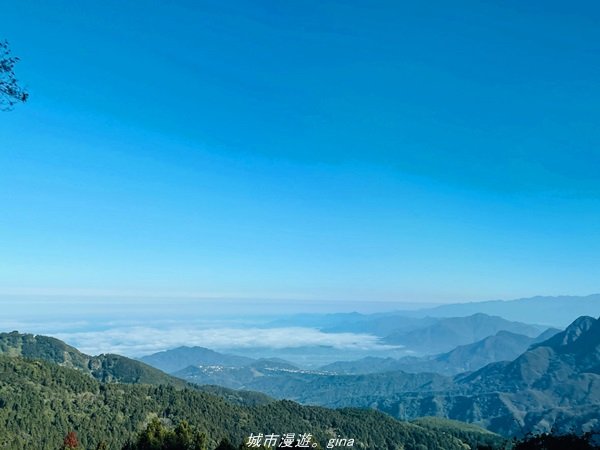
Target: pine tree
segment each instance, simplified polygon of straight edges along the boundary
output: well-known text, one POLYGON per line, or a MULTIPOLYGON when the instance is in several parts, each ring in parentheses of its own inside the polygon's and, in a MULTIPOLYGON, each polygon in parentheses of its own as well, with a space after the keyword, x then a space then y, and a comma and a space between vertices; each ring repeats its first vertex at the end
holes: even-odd
POLYGON ((208 439, 206 434, 197 430, 195 430, 192 441, 191 445, 190 450, 207 450, 207 445, 208 439))

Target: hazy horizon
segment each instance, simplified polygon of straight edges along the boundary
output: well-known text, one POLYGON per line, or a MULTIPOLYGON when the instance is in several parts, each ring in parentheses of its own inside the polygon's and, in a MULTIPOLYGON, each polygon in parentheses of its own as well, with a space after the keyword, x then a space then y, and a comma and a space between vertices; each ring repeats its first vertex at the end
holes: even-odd
MULTIPOLYGON (((374 355, 397 356, 404 354, 402 347, 385 345, 379 337, 359 330, 340 332, 321 331, 321 318, 341 313, 377 314, 381 316, 400 313, 407 317, 429 316, 437 307, 472 306, 474 310, 442 314, 442 317, 469 316, 481 306, 498 303, 506 305, 509 311, 528 299, 434 304, 378 302, 307 301, 240 299, 205 299, 125 298, 90 297, 85 300, 75 298, 33 296, 10 299, 6 296, 0 296, 4 312, 0 318, 0 332, 14 331, 55 336, 89 354, 114 353, 137 357, 181 346, 198 346, 234 353, 285 356, 285 349, 330 347, 335 349, 338 359, 342 354, 358 356, 374 355)), ((543 323, 536 306, 525 315, 513 311, 510 315, 487 311, 487 313, 530 324, 560 327, 566 325, 583 312, 594 316, 599 294, 582 297, 534 297, 551 303, 553 299, 596 300, 582 309, 566 306, 553 323, 543 323)))

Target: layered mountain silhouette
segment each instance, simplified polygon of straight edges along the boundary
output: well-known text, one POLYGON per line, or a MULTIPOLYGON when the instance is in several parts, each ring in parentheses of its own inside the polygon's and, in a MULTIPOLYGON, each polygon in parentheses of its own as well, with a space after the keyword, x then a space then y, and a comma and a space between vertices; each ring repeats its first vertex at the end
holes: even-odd
POLYGON ((122 364, 110 366, 109 374, 98 375, 95 366, 104 362, 104 356, 90 357, 56 339, 14 332, 0 335, 0 446, 8 450, 67 448, 63 441, 65 435, 75 429, 82 448, 104 448, 119 449, 136 437, 152 418, 159 418, 166 424, 188 422, 206 432, 209 448, 214 448, 224 438, 239 444, 252 433, 281 431, 310 432, 316 442, 324 443, 338 436, 352 436, 360 449, 373 450, 398 448, 444 450, 461 450, 481 445, 491 449, 503 449, 506 441, 497 435, 475 427, 444 420, 421 420, 414 423, 398 421, 379 412, 368 410, 336 410, 304 406, 288 401, 258 403, 250 405, 233 402, 208 392, 200 392, 189 385, 173 385, 174 378, 164 374, 160 383, 154 384, 159 373, 157 369, 149 370, 150 375, 131 378, 130 374, 144 372, 145 364, 122 357, 122 364), (122 373, 123 364, 130 369, 122 373))
MULTIPOLYGON (((415 361, 373 358, 361 360, 359 364, 370 364, 379 371, 373 373, 351 374, 335 373, 331 370, 309 371, 286 365, 282 367, 271 361, 263 361, 258 366, 254 363, 241 367, 205 367, 191 366, 177 373, 181 377, 199 384, 209 383, 259 391, 278 398, 288 398, 303 403, 334 407, 373 407, 398 418, 407 419, 426 416, 437 416, 478 424, 501 434, 516 435, 529 431, 546 432, 552 429, 585 431, 600 428, 600 326, 598 320, 591 317, 580 317, 562 332, 551 329, 535 337, 503 331, 428 359, 412 358, 425 368, 464 367, 464 372, 452 378, 425 371, 413 374, 398 369, 397 363, 416 365, 415 361), (500 358, 509 360, 484 365, 486 358, 500 358)), ((488 320, 477 317, 468 320, 488 320)))
MULTIPOLYGON (((585 316, 579 318, 563 331, 545 341, 534 345, 527 351, 511 362, 501 362, 489 365, 473 373, 458 379, 462 383, 471 383, 477 385, 481 389, 499 389, 508 391, 520 388, 540 388, 545 389, 549 386, 554 386, 558 383, 566 383, 587 374, 600 375, 600 320, 585 316)), ((590 394, 597 394, 600 401, 600 385, 598 391, 591 390, 590 394)))
POLYGON ((543 341, 561 331, 551 328, 534 338, 520 334, 505 331, 501 331, 471 344, 461 345, 448 352, 433 356, 419 357, 385 358, 369 357, 354 361, 346 361, 333 363, 322 367, 321 370, 341 374, 361 374, 400 370, 413 373, 422 372, 433 372, 451 376, 464 372, 476 370, 494 362, 511 360, 517 357, 535 343, 543 341))
POLYGON ((414 351, 431 354, 449 351, 458 346, 475 342, 502 331, 506 331, 531 337, 537 336, 546 328, 519 322, 512 322, 500 317, 478 313, 465 317, 456 317, 441 319, 428 326, 407 332, 401 331, 392 333, 385 337, 384 341, 389 344, 397 344, 402 345, 414 351))
POLYGON ((591 317, 580 317, 562 332, 534 346, 512 361, 490 364, 477 371, 457 376, 454 380, 455 386, 453 390, 428 394, 400 394, 394 399, 381 399, 374 406, 398 417, 407 418, 428 415, 441 416, 476 423, 503 434, 518 434, 524 431, 546 432, 552 429, 565 432, 571 430, 585 431, 600 428, 600 330, 600 321, 591 317))
MULTIPOLYGON (((540 296, 511 300, 499 300, 448 304, 420 309, 367 314, 355 313, 315 314, 305 314, 290 316, 284 319, 288 323, 293 323, 297 326, 314 327, 326 332, 344 332, 367 333, 384 337, 397 332, 404 333, 433 324, 440 319, 471 316, 479 313, 502 318, 509 321, 521 321, 525 318, 535 318, 535 323, 548 327, 564 328, 580 316, 596 316, 600 302, 600 293, 587 296, 540 296)), ((281 326, 281 320, 267 324, 274 327, 281 326)))
POLYGON ((597 313, 600 302, 600 294, 593 294, 588 296, 540 296, 511 300, 498 300, 479 302, 449 304, 415 311, 404 311, 403 315, 416 318, 425 317, 433 317, 438 318, 464 316, 480 313, 502 317, 508 320, 520 321, 524 317, 535 317, 536 322, 543 325, 564 328, 578 317, 583 316, 593 316, 597 313))
MULTIPOLYGON (((428 372, 412 373, 397 370, 364 374, 343 374, 303 370, 285 361, 261 359, 237 367, 213 365, 190 366, 177 372, 178 376, 199 384, 217 384, 238 389, 252 389, 283 399, 290 399, 307 404, 335 407, 375 408, 397 418, 411 420, 419 417, 433 416, 473 423, 503 435, 517 435, 528 432, 600 430, 600 320, 585 315, 577 319, 562 332, 548 331, 528 342, 519 335, 505 331, 434 357, 437 364, 466 360, 472 355, 483 354, 487 348, 500 353, 502 343, 511 342, 518 346, 528 344, 529 348, 512 360, 490 363, 481 368, 450 377, 428 372)), ((28 358, 41 359, 105 383, 169 385, 176 389, 191 389, 186 382, 140 362, 116 355, 89 356, 57 339, 13 332, 0 334, 0 352, 3 358, 28 358)), ((229 392, 232 403, 243 405, 266 405, 274 401, 258 394, 246 403, 242 395, 237 398, 224 388, 204 387, 224 398, 229 392)), ((224 361, 218 353, 193 350, 196 355, 207 355, 212 362, 224 361)), ((246 360, 234 359, 236 363, 243 364, 246 360)))
MULTIPOLYGON (((367 373, 385 370, 405 370, 410 372, 431 371, 447 374, 455 374, 464 370, 474 370, 487 363, 517 357, 547 327, 509 321, 499 317, 477 314, 466 317, 438 318, 414 318, 398 316, 395 312, 388 316, 383 314, 363 315, 353 313, 325 315, 315 322, 322 325, 322 332, 338 332, 369 333, 382 338, 382 343, 388 343, 396 354, 436 355, 453 350, 458 346, 472 344, 503 331, 522 336, 520 345, 516 342, 519 338, 515 337, 511 340, 508 336, 498 337, 496 344, 489 343, 489 350, 496 346, 497 352, 484 356, 482 349, 477 360, 468 369, 464 369, 465 364, 420 364, 432 358, 423 359, 405 358, 400 363, 391 358, 387 359, 370 356, 365 359, 365 367, 376 370, 339 370, 340 373, 367 373), (327 323, 336 325, 326 326, 327 323)), ((143 357, 140 360, 169 373, 174 373, 190 366, 221 366, 230 368, 243 367, 251 363, 260 357, 252 358, 216 352, 202 347, 179 347, 143 357)), ((339 351, 332 347, 321 346, 287 348, 280 352, 287 358, 292 358, 300 364, 314 368, 340 357, 339 351), (319 359, 326 360, 319 363, 319 359)), ((338 368, 333 367, 323 367, 327 371, 338 372, 338 368)), ((345 357, 353 357, 347 353, 345 357)))

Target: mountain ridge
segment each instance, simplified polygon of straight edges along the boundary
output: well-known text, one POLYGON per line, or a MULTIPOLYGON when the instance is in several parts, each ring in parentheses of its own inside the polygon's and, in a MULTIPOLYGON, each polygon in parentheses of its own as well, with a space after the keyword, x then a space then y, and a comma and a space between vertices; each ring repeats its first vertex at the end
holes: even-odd
POLYGON ((429 354, 447 352, 459 346, 473 343, 502 331, 507 331, 532 337, 539 335, 545 327, 507 320, 498 316, 492 316, 482 313, 477 313, 469 316, 444 318, 426 327, 406 332, 393 333, 384 338, 385 343, 403 345, 410 349, 429 354))
POLYGON ((103 354, 92 356, 82 353, 77 349, 56 338, 13 331, 9 333, 0 333, 0 355, 17 356, 33 359, 40 359, 66 367, 81 370, 99 381, 108 382, 113 381, 127 383, 170 384, 181 388, 187 385, 185 381, 167 374, 147 364, 117 354, 103 354))
MULTIPOLYGON (((452 379, 425 373, 409 374, 399 371, 358 375, 341 375, 313 372, 292 374, 288 373, 249 373, 247 379, 240 379, 235 373, 229 380, 233 383, 240 382, 238 386, 290 398, 300 402, 331 407, 373 407, 405 421, 424 416, 437 416, 477 424, 500 434, 517 435, 523 431, 548 432, 554 427, 566 433, 572 428, 581 432, 600 428, 600 363, 600 326, 598 318, 580 318, 564 330, 553 336, 546 330, 537 339, 548 338, 528 347, 513 360, 491 363, 477 370, 460 374, 452 379)), ((179 375, 191 381, 216 383, 223 380, 223 372, 208 373, 196 368, 191 373, 179 375)))
POLYGON ((432 372, 450 376, 479 369, 490 363, 514 359, 527 350, 530 346, 547 339, 562 330, 550 328, 534 338, 504 330, 473 343, 459 346, 448 352, 423 357, 407 356, 399 358, 386 358, 370 357, 349 361, 340 361, 323 366, 319 369, 326 372, 345 374, 362 374, 396 370, 400 370, 411 373, 426 372, 432 372))
POLYGON ((485 431, 451 423, 432 424, 403 422, 376 411, 351 409, 335 410, 300 405, 289 401, 281 401, 253 406, 236 405, 208 393, 162 385, 109 383, 100 382, 82 371, 43 360, 36 360, 0 354, 0 446, 7 450, 21 450, 26 449, 53 450, 61 447, 65 435, 75 429, 83 448, 99 448, 102 441, 111 449, 122 449, 153 417, 174 425, 185 420, 207 433, 209 448, 214 448, 223 437, 234 443, 242 442, 251 433, 280 433, 285 431, 310 432, 321 445, 338 436, 352 436, 364 450, 374 450, 402 448, 418 450, 425 448, 433 450, 464 450, 469 443, 481 442, 493 449, 502 449, 505 439, 485 431))
POLYGON ((440 415, 448 418, 473 422, 486 428, 504 434, 518 434, 523 431, 548 432, 553 429, 559 432, 567 432, 571 429, 581 432, 600 428, 600 319, 589 318, 578 319, 562 332, 534 346, 512 361, 492 363, 474 372, 455 376, 456 388, 454 392, 434 392, 423 395, 399 394, 395 400, 387 399, 386 403, 379 403, 379 408, 402 418, 426 415, 440 415))
POLYGON ((192 365, 220 365, 232 367, 240 367, 252 363, 255 359, 240 356, 221 353, 204 347, 196 346, 180 346, 173 349, 166 350, 141 357, 139 360, 143 362, 159 369, 167 373, 173 373, 192 365))

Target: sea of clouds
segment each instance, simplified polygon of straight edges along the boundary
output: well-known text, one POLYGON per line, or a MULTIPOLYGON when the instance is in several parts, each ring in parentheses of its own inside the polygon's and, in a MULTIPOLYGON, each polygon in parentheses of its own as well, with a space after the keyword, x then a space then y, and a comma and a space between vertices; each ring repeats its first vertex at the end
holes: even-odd
MULTIPOLYGON (((285 326, 296 321, 295 316, 285 316, 276 308, 277 304, 254 304, 254 314, 248 314, 249 302, 203 302, 187 303, 149 302, 142 309, 139 302, 71 301, 55 301, 34 299, 28 301, 4 300, 5 314, 0 319, 0 331, 7 332, 15 330, 20 332, 54 336, 88 354, 114 353, 132 357, 138 357, 182 346, 199 346, 215 350, 244 354, 285 356, 287 352, 277 352, 282 349, 297 350, 292 354, 300 354, 302 348, 325 349, 334 354, 382 354, 399 348, 383 344, 378 337, 367 334, 346 332, 326 333, 303 321, 295 326, 285 326)), ((296 314, 302 311, 290 310, 296 314)))
POLYGON ((53 333, 53 335, 88 354, 115 353, 133 357, 137 357, 180 346, 199 346, 217 350, 260 348, 276 349, 319 346, 345 350, 368 351, 384 350, 391 347, 382 344, 377 337, 366 334, 344 333, 325 333, 313 328, 299 327, 265 328, 250 327, 240 328, 225 327, 219 328, 200 328, 180 326, 165 328, 133 326, 87 331, 70 331, 53 333))

